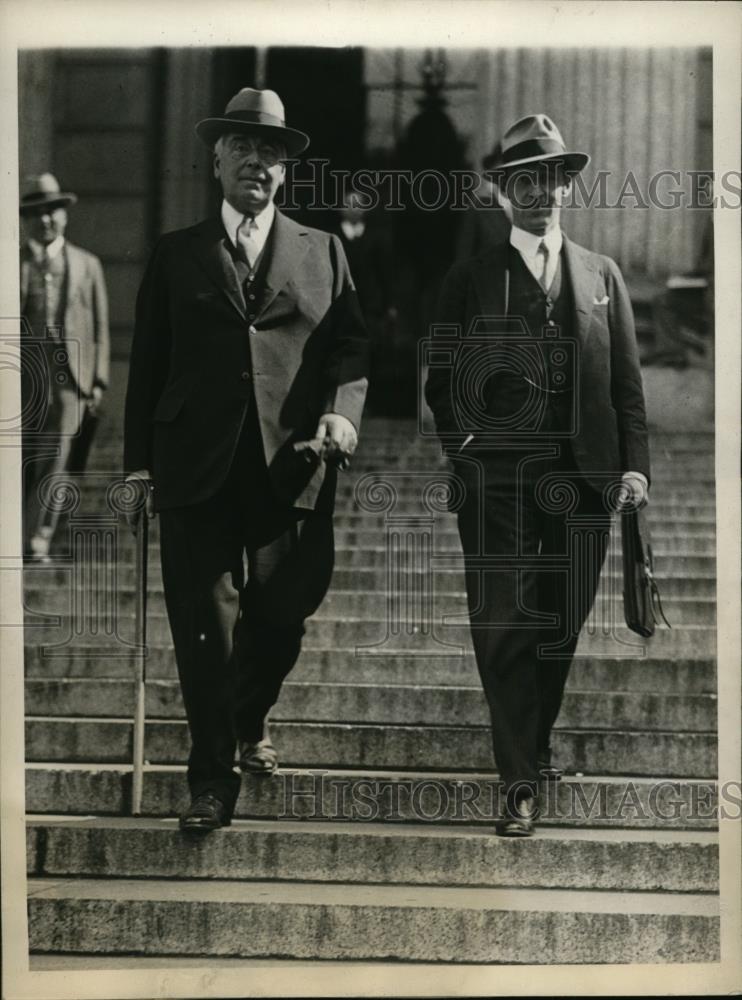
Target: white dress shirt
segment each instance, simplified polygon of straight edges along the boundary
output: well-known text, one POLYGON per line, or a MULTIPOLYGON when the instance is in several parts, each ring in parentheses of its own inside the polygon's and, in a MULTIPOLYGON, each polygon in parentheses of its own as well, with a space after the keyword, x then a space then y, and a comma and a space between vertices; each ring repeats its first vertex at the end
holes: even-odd
MULTIPOLYGON (((251 228, 251 241, 255 245, 257 253, 261 252, 268 237, 275 215, 275 206, 271 201, 266 208, 254 216, 251 228)), ((225 229, 233 246, 237 249, 238 243, 237 232, 245 218, 245 213, 238 212, 225 198, 222 204, 221 215, 225 229)))
POLYGON ((526 266, 536 279, 545 289, 549 289, 556 273, 558 258, 563 242, 561 227, 557 226, 544 235, 533 234, 515 226, 511 228, 510 241, 511 245, 517 249, 526 266), (539 247, 543 241, 548 251, 545 274, 542 276, 542 255, 539 255, 539 247))
POLYGON ((56 257, 62 250, 65 244, 65 236, 59 235, 49 244, 45 245, 32 238, 28 240, 31 249, 37 262, 43 263, 45 252, 47 258, 50 260, 56 257))
POLYGON ((362 237, 365 231, 365 223, 362 219, 355 222, 353 222, 347 219, 342 219, 340 225, 345 237, 351 242, 355 239, 362 237))

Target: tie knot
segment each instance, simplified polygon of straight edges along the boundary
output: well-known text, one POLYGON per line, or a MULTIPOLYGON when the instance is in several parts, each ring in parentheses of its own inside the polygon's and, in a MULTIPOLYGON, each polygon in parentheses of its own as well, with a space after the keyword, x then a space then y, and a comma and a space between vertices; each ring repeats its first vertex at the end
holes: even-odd
POLYGON ((243 219, 238 228, 238 234, 249 235, 257 226, 253 214, 246 213, 243 218, 243 219))

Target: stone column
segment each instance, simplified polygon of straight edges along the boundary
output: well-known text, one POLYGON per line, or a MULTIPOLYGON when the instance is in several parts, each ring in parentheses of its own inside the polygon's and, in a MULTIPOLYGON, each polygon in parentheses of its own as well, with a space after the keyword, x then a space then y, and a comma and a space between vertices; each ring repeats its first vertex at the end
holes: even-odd
POLYGON ((194 127, 197 121, 214 113, 211 79, 213 51, 206 48, 168 50, 167 57, 165 91, 163 106, 163 150, 160 183, 160 228, 163 232, 197 223, 209 213, 209 177, 211 173, 211 155, 195 134, 194 127))

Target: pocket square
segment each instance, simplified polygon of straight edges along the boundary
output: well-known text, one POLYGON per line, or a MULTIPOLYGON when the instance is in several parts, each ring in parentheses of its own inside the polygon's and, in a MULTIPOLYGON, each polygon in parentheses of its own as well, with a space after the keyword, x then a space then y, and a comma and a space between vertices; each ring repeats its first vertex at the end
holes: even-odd
POLYGON ((608 304, 609 300, 609 296, 606 294, 600 299, 594 297, 594 305, 604 305, 608 304))

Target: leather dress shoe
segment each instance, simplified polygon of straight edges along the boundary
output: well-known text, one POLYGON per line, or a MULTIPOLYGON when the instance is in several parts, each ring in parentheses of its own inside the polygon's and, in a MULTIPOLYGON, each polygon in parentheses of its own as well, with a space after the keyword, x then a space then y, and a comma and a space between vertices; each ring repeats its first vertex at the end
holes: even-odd
POLYGON ((543 760, 539 760, 537 763, 537 769, 542 779, 546 781, 552 781, 557 782, 561 780, 565 773, 564 769, 543 760))
POLYGON ((505 815, 496 825, 496 832, 499 837, 530 837, 533 832, 538 812, 537 802, 535 796, 527 796, 520 799, 516 805, 508 808, 505 815))
POLYGON ((194 796, 189 807, 182 815, 179 822, 181 831, 190 834, 205 834, 222 827, 231 825, 231 818, 224 803, 211 792, 204 792, 194 796))
POLYGON ((268 735, 259 742, 239 741, 239 764, 241 771, 258 775, 272 775, 278 769, 278 760, 276 751, 268 735))

